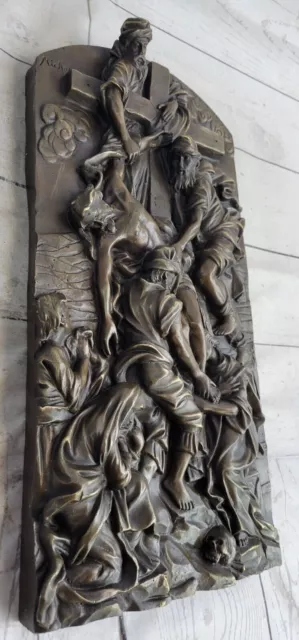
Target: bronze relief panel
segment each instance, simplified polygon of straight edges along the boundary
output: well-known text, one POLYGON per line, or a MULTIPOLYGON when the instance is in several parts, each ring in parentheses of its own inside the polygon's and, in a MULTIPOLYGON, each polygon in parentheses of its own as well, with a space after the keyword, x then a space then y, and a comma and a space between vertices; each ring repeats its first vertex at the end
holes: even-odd
POLYGON ((223 587, 281 562, 278 535, 272 523, 266 450, 254 350, 243 234, 245 220, 238 200, 232 135, 204 102, 161 64, 146 61, 146 49, 152 35, 149 22, 129 17, 110 51, 100 47, 72 46, 42 54, 27 75, 27 172, 30 230, 28 374, 28 412, 25 455, 20 619, 34 632, 49 631, 131 611, 158 606, 201 590, 223 587))

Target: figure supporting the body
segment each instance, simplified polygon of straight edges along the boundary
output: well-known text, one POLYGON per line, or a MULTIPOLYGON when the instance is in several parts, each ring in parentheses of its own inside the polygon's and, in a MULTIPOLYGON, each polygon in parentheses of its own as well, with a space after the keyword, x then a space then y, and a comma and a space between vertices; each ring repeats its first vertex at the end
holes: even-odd
POLYGON ((227 335, 232 333, 236 326, 236 320, 232 304, 232 299, 222 275, 235 261, 235 255, 238 250, 238 246, 244 223, 237 210, 232 207, 227 208, 222 205, 213 182, 215 172, 212 164, 202 158, 194 141, 186 136, 181 136, 174 143, 170 154, 171 172, 170 178, 177 193, 181 192, 184 203, 184 212, 187 222, 182 221, 179 240, 176 245, 178 249, 182 251, 190 241, 194 241, 194 248, 196 256, 193 270, 195 279, 209 301, 212 310, 219 319, 220 323, 214 329, 215 335, 227 335))
POLYGON ((184 477, 191 457, 204 448, 203 439, 202 414, 182 377, 176 372, 170 350, 193 379, 195 393, 203 397, 206 393, 212 395, 217 402, 220 397, 219 391, 201 370, 193 354, 182 327, 182 304, 175 295, 181 272, 181 264, 173 247, 161 247, 149 253, 145 258, 141 277, 133 282, 120 300, 122 318, 120 330, 125 349, 118 359, 116 366, 116 380, 125 381, 128 373, 137 376, 147 393, 164 412, 172 425, 171 438, 173 445, 172 461, 163 484, 179 508, 188 509, 192 507, 193 503, 185 486, 184 477))

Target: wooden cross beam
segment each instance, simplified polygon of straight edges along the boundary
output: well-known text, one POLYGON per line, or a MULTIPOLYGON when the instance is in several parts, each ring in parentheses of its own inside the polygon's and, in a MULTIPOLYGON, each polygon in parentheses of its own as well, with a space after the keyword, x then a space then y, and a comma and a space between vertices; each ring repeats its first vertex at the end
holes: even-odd
MULTIPOLYGON (((153 62, 149 66, 149 79, 147 83, 148 99, 133 92, 129 93, 125 106, 125 110, 128 115, 136 120, 149 125, 155 121, 158 113, 158 105, 165 103, 169 98, 170 76, 168 68, 153 62)), ((149 209, 154 218, 163 218, 171 221, 171 197, 168 183, 165 179, 163 166, 160 154, 150 149, 149 154, 150 180, 149 201, 149 209)), ((93 111, 97 111, 97 104, 101 83, 99 79, 83 74, 76 70, 70 70, 67 75, 67 98, 81 105, 85 108, 93 111)), ((199 148, 204 154, 221 156, 225 155, 224 139, 218 134, 196 123, 192 123, 187 132, 197 143, 199 148)))
MULTIPOLYGON (((133 118, 148 125, 154 122, 158 113, 157 109, 158 105, 168 100, 169 90, 169 71, 164 67, 156 63, 152 63, 151 79, 149 91, 149 99, 141 96, 136 93, 130 92, 125 105, 126 112, 133 118)), ((67 75, 67 97, 68 99, 80 104, 85 108, 94 111, 96 110, 96 104, 99 94, 101 83, 99 79, 84 74, 76 70, 71 70, 67 75)), ((191 123, 186 133, 192 137, 199 146, 200 152, 223 156, 225 152, 224 140, 221 135, 197 123, 191 123)))

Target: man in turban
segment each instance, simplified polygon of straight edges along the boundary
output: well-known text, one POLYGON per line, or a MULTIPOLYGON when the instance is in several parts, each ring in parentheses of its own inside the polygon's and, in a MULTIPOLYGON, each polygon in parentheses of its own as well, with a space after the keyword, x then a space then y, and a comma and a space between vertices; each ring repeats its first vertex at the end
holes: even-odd
POLYGON ((124 352, 120 355, 116 365, 116 379, 120 382, 131 379, 130 375, 138 375, 138 379, 147 393, 166 414, 174 428, 172 432, 174 450, 164 482, 164 486, 180 509, 191 509, 193 505, 184 483, 184 476, 192 456, 204 449, 202 414, 182 377, 177 373, 172 355, 177 358, 194 381, 194 389, 201 396, 212 383, 201 370, 196 361, 189 343, 185 336, 182 323, 182 302, 178 300, 175 294, 181 275, 181 263, 174 248, 164 246, 149 252, 144 260, 142 276, 131 283, 121 300, 122 320, 120 324, 120 331, 123 338, 124 352), (138 368, 132 371, 133 365, 138 368))
POLYGON ((105 146, 112 143, 115 134, 120 141, 129 159, 133 161, 139 153, 138 143, 131 137, 130 130, 134 131, 136 123, 127 121, 124 111, 124 107, 130 91, 141 94, 148 71, 148 64, 145 57, 147 44, 152 40, 152 30, 148 21, 140 18, 128 18, 122 26, 120 36, 111 49, 110 57, 102 75, 104 82, 101 87, 99 99, 101 107, 112 124, 113 132, 109 131, 105 146))
POLYGON ((147 200, 147 190, 149 186, 149 168, 146 150, 167 144, 189 127, 188 92, 183 89, 175 78, 171 77, 168 100, 159 106, 156 119, 145 132, 144 124, 128 116, 125 110, 127 100, 130 92, 143 95, 144 86, 149 73, 149 65, 145 57, 147 46, 152 38, 152 32, 150 24, 147 20, 140 18, 128 18, 122 26, 119 39, 115 41, 101 76, 103 83, 100 90, 99 101, 99 107, 108 125, 100 151, 97 155, 86 160, 83 167, 83 173, 87 182, 94 181, 102 174, 103 166, 109 157, 126 157, 131 165, 134 161, 134 166, 127 170, 126 182, 135 197, 145 205, 147 200))

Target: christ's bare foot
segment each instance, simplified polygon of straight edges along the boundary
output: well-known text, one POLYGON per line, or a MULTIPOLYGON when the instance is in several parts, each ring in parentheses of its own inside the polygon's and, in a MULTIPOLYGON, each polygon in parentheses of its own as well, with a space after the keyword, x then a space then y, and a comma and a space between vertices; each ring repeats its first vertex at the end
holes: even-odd
POLYGON ((174 502, 180 509, 185 510, 190 510, 194 508, 194 504, 187 490, 186 489, 183 481, 179 479, 166 478, 163 483, 163 485, 166 490, 170 495, 174 502))
POLYGON ((229 315, 224 316, 223 321, 221 324, 216 326, 213 330, 214 334, 218 336, 222 336, 231 334, 234 330, 236 326, 236 321, 233 314, 229 314, 229 315))
POLYGON ((237 545, 241 548, 245 548, 248 546, 249 542, 249 538, 248 534, 244 531, 240 531, 234 535, 237 545))

